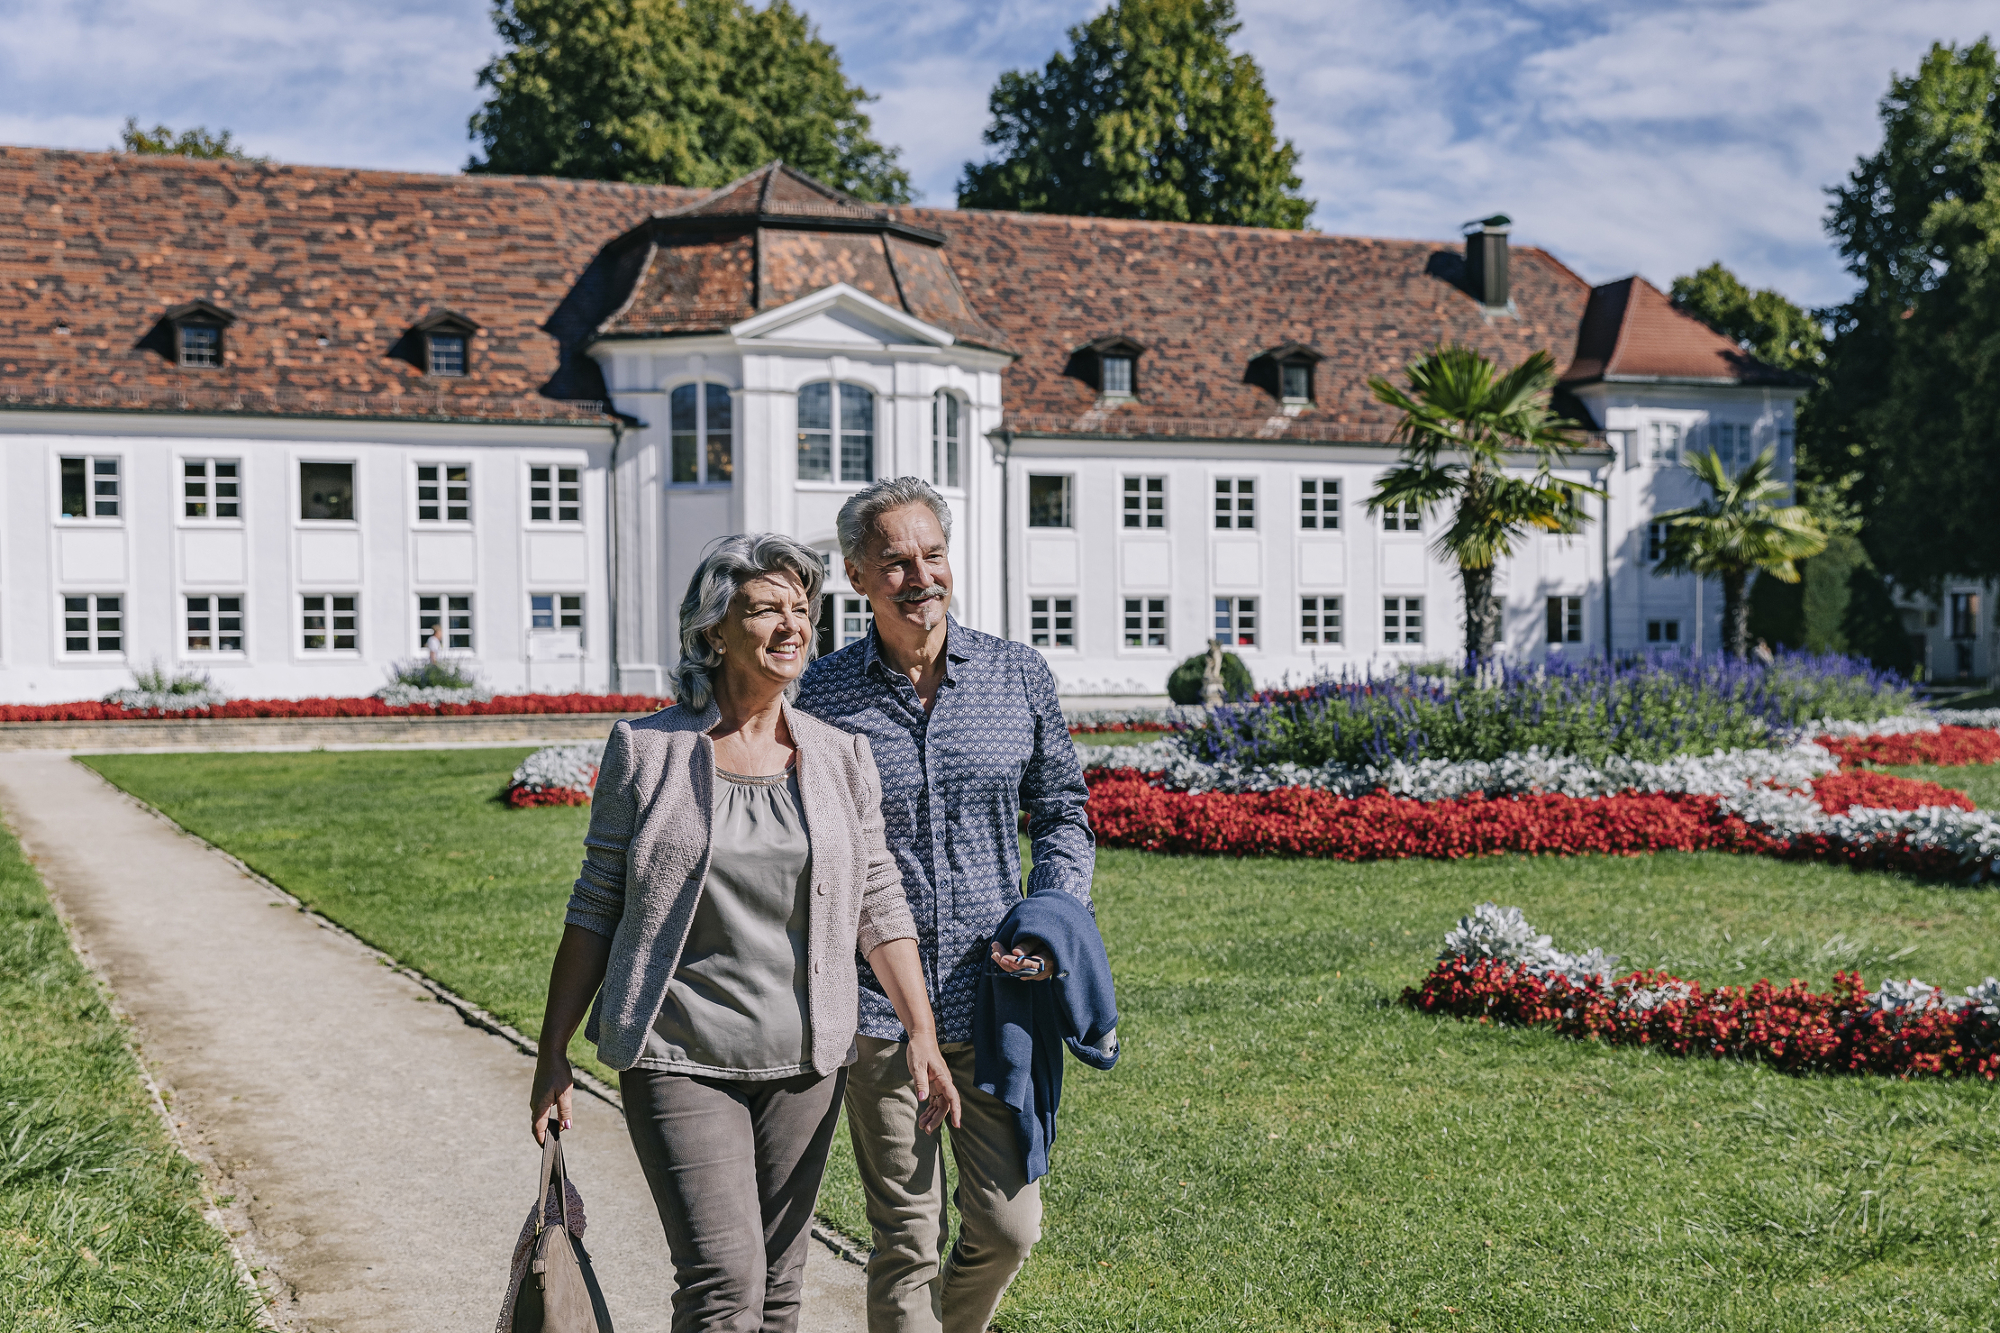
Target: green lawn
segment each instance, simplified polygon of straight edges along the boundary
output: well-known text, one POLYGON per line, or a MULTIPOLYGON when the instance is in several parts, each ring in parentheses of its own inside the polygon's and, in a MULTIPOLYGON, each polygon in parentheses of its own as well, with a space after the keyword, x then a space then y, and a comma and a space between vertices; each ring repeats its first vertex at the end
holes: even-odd
POLYGON ((197 1170, 169 1144, 117 1020, 71 949, 34 869, 23 860, 15 840, 0 830, 0 1111, 0 1327, 10 1330, 187 1329, 213 1333, 256 1328, 222 1235, 204 1220, 197 1170))
MULTIPOLYGON (((1120 987, 1125 1058, 1110 1076, 1070 1065, 1045 1237, 998 1321, 1005 1330, 1648 1329, 1993 1328, 2000 1275, 2000 1094, 1988 1085, 1790 1077, 1752 1066, 1675 1059, 1412 1015, 1394 997, 1423 974, 1452 920, 1483 899, 1520 906, 1563 946, 1595 945, 1712 982, 1803 976, 1823 985, 1837 967, 1918 977, 1957 989, 2000 970, 2000 894, 1817 866, 1717 855, 1346 864, 1179 858, 1111 850, 1100 855, 1096 892, 1120 987)), ((581 810, 508 811, 491 800, 519 751, 102 758, 92 765, 372 940, 532 1032, 585 816, 581 810)), ((850 1229, 860 1218, 844 1150, 832 1167, 822 1209, 850 1229)))
POLYGON ((1965 792, 1983 809, 2000 809, 2000 764, 1945 767, 1925 765, 1889 766, 1881 770, 1897 775, 1930 781, 1965 792))

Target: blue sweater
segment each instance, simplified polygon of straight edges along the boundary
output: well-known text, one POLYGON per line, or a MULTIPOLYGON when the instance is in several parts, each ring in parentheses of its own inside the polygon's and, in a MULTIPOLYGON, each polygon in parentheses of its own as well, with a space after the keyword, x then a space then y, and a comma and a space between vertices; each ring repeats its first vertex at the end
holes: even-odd
POLYGON ((1094 1069, 1110 1070, 1118 1058, 1115 997, 1107 954, 1090 908, 1063 891, 1043 891, 1017 901, 993 935, 1004 953, 1025 937, 1036 937, 1047 944, 1055 979, 1029 982, 1011 977, 987 961, 979 983, 974 1014, 975 1085, 1013 1108, 1030 1183, 1047 1174, 1050 1149, 1055 1141, 1065 1048, 1094 1069))

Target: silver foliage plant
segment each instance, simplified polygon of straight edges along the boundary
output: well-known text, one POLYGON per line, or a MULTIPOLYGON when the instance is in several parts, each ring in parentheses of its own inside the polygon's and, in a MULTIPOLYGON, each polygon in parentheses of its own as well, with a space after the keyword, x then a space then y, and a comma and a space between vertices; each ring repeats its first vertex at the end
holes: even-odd
POLYGON ((510 785, 535 790, 564 789, 590 793, 606 746, 602 740, 544 747, 528 755, 514 772, 510 785))

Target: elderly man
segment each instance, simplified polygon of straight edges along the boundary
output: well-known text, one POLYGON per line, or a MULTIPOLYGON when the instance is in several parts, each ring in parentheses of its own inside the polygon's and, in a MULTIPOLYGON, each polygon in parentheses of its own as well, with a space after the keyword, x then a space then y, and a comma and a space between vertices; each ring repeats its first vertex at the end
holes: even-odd
POLYGON ((847 500, 838 517, 838 533, 849 581, 870 603, 875 623, 868 637, 810 667, 797 704, 805 711, 869 738, 880 775, 886 833, 913 912, 940 1043, 963 1100, 963 1123, 951 1131, 961 1226, 949 1256, 942 1255, 948 1217, 938 1134, 919 1131, 919 1108, 900 1045, 905 1036, 876 978, 862 966, 859 1062, 850 1071, 845 1103, 875 1241, 868 1273, 870 1333, 982 1333, 1039 1234, 1041 1204, 1006 1104, 974 1087, 972 1028, 977 980, 987 961, 1028 978, 1048 975, 1035 941, 1001 954, 992 935, 1020 894, 1019 811, 1028 810, 1034 862, 1027 890, 1065 892, 1088 904, 1095 849, 1085 815, 1086 788, 1047 664, 1024 645, 972 631, 951 619, 950 510, 938 492, 916 477, 875 483, 847 500))

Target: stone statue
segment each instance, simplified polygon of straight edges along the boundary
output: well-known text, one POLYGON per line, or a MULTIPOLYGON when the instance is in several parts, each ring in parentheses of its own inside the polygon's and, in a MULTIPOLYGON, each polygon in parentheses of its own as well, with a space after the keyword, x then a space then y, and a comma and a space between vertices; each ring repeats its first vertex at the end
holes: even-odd
POLYGON ((1223 667, 1223 651, 1219 640, 1212 638, 1208 641, 1208 649, 1203 675, 1203 703, 1211 708, 1224 702, 1223 667))

